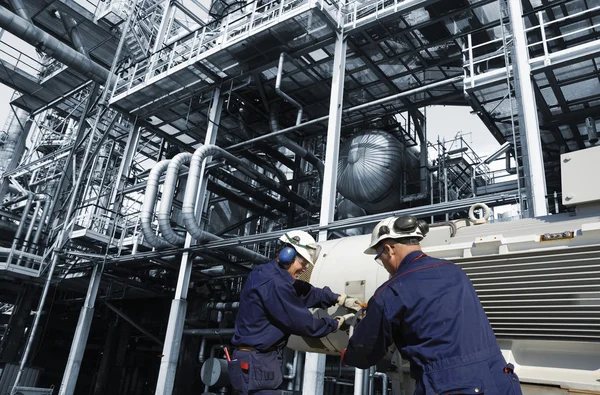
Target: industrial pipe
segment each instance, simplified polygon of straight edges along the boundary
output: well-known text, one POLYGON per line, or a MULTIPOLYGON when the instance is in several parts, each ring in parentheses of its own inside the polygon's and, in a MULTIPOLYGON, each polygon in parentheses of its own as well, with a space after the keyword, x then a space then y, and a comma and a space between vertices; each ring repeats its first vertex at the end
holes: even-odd
MULTIPOLYGON (((195 213, 195 201, 197 196, 200 180, 202 176, 201 171, 203 160, 210 156, 223 158, 235 165, 238 170, 252 179, 270 187, 274 190, 285 195, 298 203, 299 199, 302 203, 306 203, 301 197, 293 192, 287 193, 286 187, 267 177, 244 167, 245 163, 240 160, 221 148, 214 145, 205 145, 198 148, 194 153, 190 163, 188 177, 184 199, 182 207, 182 215, 187 230, 196 239, 205 241, 220 240, 218 236, 207 233, 198 226, 195 213)), ((243 257, 255 262, 266 262, 268 258, 250 251, 244 248, 239 247, 238 252, 242 252, 243 257)))
POLYGON ((224 328, 220 329, 216 328, 210 329, 187 329, 183 330, 183 334, 186 335, 203 336, 209 338, 217 338, 224 337, 233 336, 234 332, 234 328, 224 328))
POLYGON ((382 379, 382 394, 387 394, 388 392, 388 377, 385 373, 381 372, 374 372, 373 375, 373 377, 377 377, 382 379))
MULTIPOLYGON (((324 164, 315 156, 304 148, 288 138, 281 135, 275 135, 275 140, 277 141, 286 148, 293 152, 297 156, 302 158, 311 164, 317 171, 321 180, 323 180, 324 168, 324 164)), ((270 112, 270 127, 272 132, 275 133, 280 130, 278 119, 279 106, 276 104, 272 104, 270 112)))
POLYGON ((278 95, 289 102, 293 105, 298 108, 297 118, 296 125, 300 124, 302 120, 303 109, 301 105, 295 100, 281 90, 281 83, 283 71, 284 57, 289 56, 285 52, 281 52, 279 59, 278 68, 278 72, 276 77, 275 90, 278 95))
POLYGON ((76 21, 71 16, 67 14, 63 14, 56 11, 59 15, 68 34, 71 40, 77 51, 81 53, 87 57, 89 57, 86 49, 78 30, 76 21))
POLYGON ((110 75, 108 70, 72 48, 58 40, 26 20, 4 7, 0 7, 0 28, 4 29, 64 64, 88 78, 102 84, 106 84, 105 90, 110 86, 114 76, 110 75))
POLYGON ((160 206, 157 214, 158 224, 162 237, 171 244, 176 245, 183 245, 185 241, 185 237, 177 234, 172 228, 170 224, 170 220, 173 200, 180 169, 185 164, 189 164, 192 154, 185 152, 187 153, 180 153, 171 159, 166 170, 166 176, 163 187, 160 206))
POLYGON ((25 8, 21 0, 10 0, 8 1, 15 14, 28 21, 32 21, 27 13, 25 8))
POLYGON ((173 245, 162 238, 157 236, 152 228, 152 222, 156 198, 159 187, 159 180, 162 174, 166 169, 170 162, 170 160, 163 160, 154 165, 151 170, 147 181, 143 207, 141 211, 140 218, 142 232, 146 241, 155 248, 164 248, 173 247, 173 245))
POLYGON ((33 202, 34 194, 29 192, 23 211, 12 245, 11 250, 9 254, 6 263, 10 264, 15 251, 17 246, 17 243, 20 237, 24 227, 27 219, 27 215, 31 206, 32 200, 33 202))

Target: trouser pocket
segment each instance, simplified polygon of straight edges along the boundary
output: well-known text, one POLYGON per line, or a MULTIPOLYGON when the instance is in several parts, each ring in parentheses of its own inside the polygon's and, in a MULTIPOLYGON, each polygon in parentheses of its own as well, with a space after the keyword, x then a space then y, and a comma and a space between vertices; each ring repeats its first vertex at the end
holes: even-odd
POLYGON ((275 351, 263 353, 257 352, 256 351, 251 353, 251 360, 249 366, 249 375, 248 390, 273 390, 278 388, 283 381, 282 372, 282 351, 275 351))

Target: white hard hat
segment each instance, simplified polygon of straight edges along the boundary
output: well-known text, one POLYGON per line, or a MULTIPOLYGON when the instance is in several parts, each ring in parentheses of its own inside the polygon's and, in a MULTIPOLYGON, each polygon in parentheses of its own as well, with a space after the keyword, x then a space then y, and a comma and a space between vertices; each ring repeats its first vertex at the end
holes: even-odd
POLYGON ((315 265, 321 249, 321 246, 319 246, 311 235, 304 231, 289 231, 279 238, 280 241, 293 247, 299 255, 301 255, 306 261, 312 265, 315 265))
POLYGON ((377 224, 373 230, 369 247, 365 250, 365 254, 376 254, 377 252, 375 247, 383 240, 388 239, 415 239, 419 241, 423 239, 429 230, 428 224, 422 220, 417 220, 417 218, 413 216, 403 216, 395 217, 395 216, 384 219, 377 224))

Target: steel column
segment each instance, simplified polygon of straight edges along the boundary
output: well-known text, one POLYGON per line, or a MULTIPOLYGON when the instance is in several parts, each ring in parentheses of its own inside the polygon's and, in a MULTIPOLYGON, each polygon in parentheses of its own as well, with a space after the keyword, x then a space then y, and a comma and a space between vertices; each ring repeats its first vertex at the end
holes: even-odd
MULTIPOLYGON (((339 155, 339 149, 343 104, 344 83, 346 59, 347 42, 342 30, 337 35, 334 53, 333 73, 330 99, 328 128, 326 145, 325 166, 322 187, 320 221, 320 226, 327 226, 334 219, 336 196, 337 166, 339 155)), ((326 358, 325 354, 306 353, 304 372, 303 389, 304 393, 323 395, 325 364, 326 358)), ((324 230, 319 233, 318 241, 326 241, 328 232, 324 230)))
POLYGON ((536 102, 534 94, 527 44, 527 39, 523 17, 523 13, 521 0, 507 0, 513 34, 513 70, 515 74, 515 87, 518 94, 517 101, 519 108, 519 130, 521 138, 522 153, 528 199, 530 203, 528 209, 532 217, 544 216, 548 214, 547 206, 545 197, 546 193, 546 183, 536 102))
MULTIPOLYGON (((187 306, 187 294, 191 277, 192 261, 188 250, 192 243, 192 236, 187 232, 184 247, 185 251, 182 256, 180 270, 175 295, 171 305, 167 329, 158 378, 155 395, 172 395, 183 332, 187 306)), ((219 88, 215 88, 213 99, 210 111, 205 139, 205 145, 215 144, 223 102, 219 88)), ((203 161, 200 176, 200 187, 196 203, 197 217, 201 217, 205 198, 207 181, 204 177, 206 164, 210 161, 210 156, 203 161)))
POLYGON ((84 353, 94 313, 94 306, 98 290, 101 280, 103 264, 95 265, 91 276, 85 301, 82 307, 65 369, 65 373, 59 391, 58 395, 69 395, 74 393, 76 384, 84 353))

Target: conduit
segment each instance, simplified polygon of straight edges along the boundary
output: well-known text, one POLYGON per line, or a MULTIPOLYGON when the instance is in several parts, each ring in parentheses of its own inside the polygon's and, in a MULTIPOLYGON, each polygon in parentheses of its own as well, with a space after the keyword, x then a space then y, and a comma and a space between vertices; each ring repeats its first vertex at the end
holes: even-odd
POLYGON ((157 236, 152 228, 152 223, 155 203, 159 185, 159 179, 166 169, 170 162, 170 160, 163 160, 154 165, 150 172, 147 182, 143 205, 140 218, 142 231, 145 239, 150 245, 156 248, 164 248, 173 247, 173 245, 162 238, 157 236))
POLYGON ((105 68, 50 35, 23 18, 10 11, 4 7, 0 7, 0 28, 4 29, 28 43, 88 78, 99 83, 104 84, 111 85, 109 81, 109 71, 105 68))
MULTIPOLYGON (((316 169, 319 175, 320 180, 323 180, 324 170, 324 164, 312 153, 307 150, 285 136, 279 135, 275 135, 275 140, 283 146, 293 152, 297 156, 304 159, 316 169)), ((279 106, 276 104, 272 104, 270 112, 270 128, 273 133, 279 132, 280 128, 278 118, 279 106)))
POLYGON ((163 238, 172 245, 183 245, 186 238, 178 234, 171 228, 170 221, 172 205, 180 169, 185 164, 189 164, 192 154, 188 153, 180 153, 171 159, 166 170, 166 177, 164 183, 159 210, 157 214, 159 229, 163 238))
MULTIPOLYGON (((190 166, 184 199, 182 207, 182 216, 187 230, 195 239, 206 241, 220 239, 216 236, 208 233, 204 231, 198 226, 195 214, 195 202, 201 177, 201 166, 204 159, 210 156, 223 158, 233 165, 241 172, 252 179, 262 184, 271 188, 296 203, 301 205, 306 204, 305 200, 297 194, 288 190, 285 185, 278 183, 262 174, 253 171, 245 167, 245 163, 228 152, 217 146, 213 145, 206 145, 198 148, 194 153, 191 160, 190 166)), ((254 253, 251 260, 255 261, 258 257, 268 260, 268 258, 254 253)), ((308 207, 315 209, 313 204, 308 207)), ((243 249, 246 253, 249 250, 243 249)))
MULTIPOLYGON (((176 241, 174 237, 182 238, 171 229, 169 221, 172 199, 180 167, 187 161, 192 159, 190 154, 178 154, 176 160, 164 160, 157 163, 150 172, 147 182, 145 197, 141 215, 141 225, 144 236, 150 245, 156 248, 167 248, 175 245, 161 237, 157 236, 152 228, 152 223, 154 208, 159 187, 159 181, 162 174, 169 168, 169 172, 165 181, 165 190, 163 191, 161 209, 165 210, 159 214, 159 230, 162 226, 161 232, 165 229, 170 240, 176 241)), ((199 169, 190 169, 184 202, 184 209, 186 198, 190 201, 191 220, 187 217, 186 226, 191 235, 199 241, 217 241, 223 239, 199 228, 194 214, 195 208, 195 199, 198 192, 199 173, 199 169), (191 179, 194 191, 192 197, 189 193, 191 179), (189 226, 191 222, 193 226, 189 226)), ((269 261, 267 257, 243 247, 237 246, 232 249, 234 255, 255 263, 263 263, 269 261)), ((184 222, 187 214, 183 213, 184 222)), ((199 160, 200 165, 205 157, 199 160)), ((207 156, 211 156, 210 151, 207 156)))

